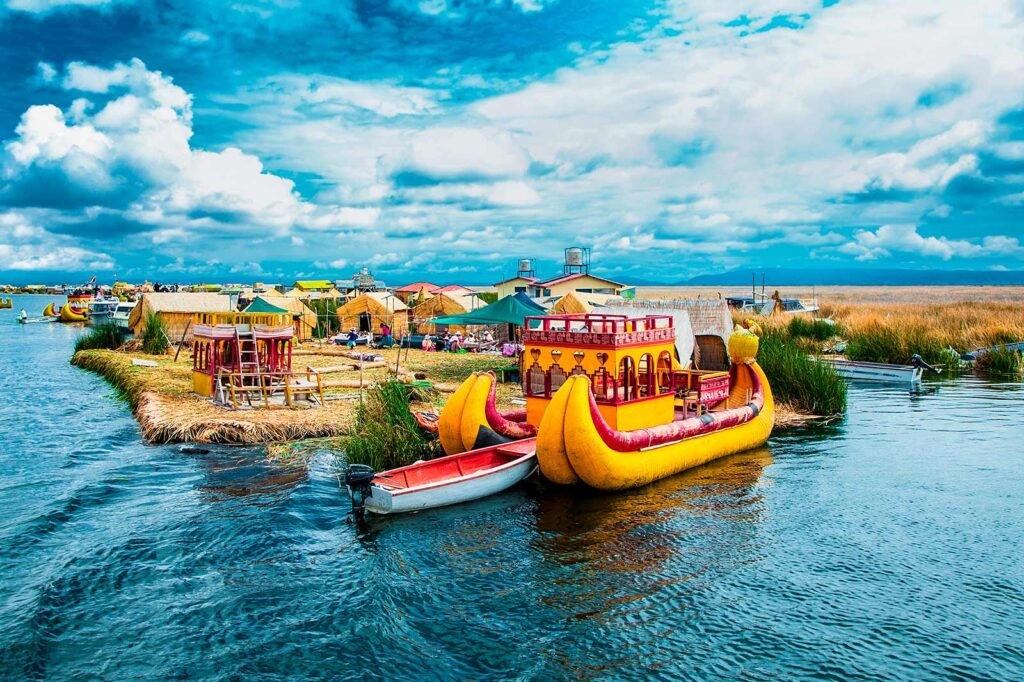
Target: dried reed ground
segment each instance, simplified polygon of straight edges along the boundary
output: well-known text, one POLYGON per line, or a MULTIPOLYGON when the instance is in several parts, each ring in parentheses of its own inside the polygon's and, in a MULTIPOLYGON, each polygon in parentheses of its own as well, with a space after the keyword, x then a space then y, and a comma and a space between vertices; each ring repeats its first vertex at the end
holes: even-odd
MULTIPOLYGON (((329 400, 325 408, 230 410, 216 405, 192 393, 191 358, 184 352, 175 364, 171 355, 158 356, 107 350, 87 350, 75 354, 71 364, 100 374, 125 396, 140 423, 143 435, 151 443, 170 443, 183 442, 260 444, 307 439, 344 436, 351 430, 358 400, 329 400), (159 367, 132 366, 133 357, 158 361, 159 367)), ((401 372, 423 372, 435 383, 457 383, 475 371, 496 369, 510 364, 506 358, 460 354, 425 353, 410 350, 407 361, 404 350, 399 365, 401 372)), ((298 370, 308 367, 321 368, 340 364, 337 354, 322 355, 315 353, 295 356, 293 367, 298 370)), ((381 380, 393 372, 396 350, 382 352, 389 367, 364 370, 364 380, 367 384, 381 380)), ((499 391, 499 402, 508 405, 511 398, 518 393, 517 386, 502 385, 499 391)), ((336 388, 325 391, 328 396, 359 393, 358 388, 336 388)), ((328 376, 358 380, 359 372, 355 370, 328 376)))

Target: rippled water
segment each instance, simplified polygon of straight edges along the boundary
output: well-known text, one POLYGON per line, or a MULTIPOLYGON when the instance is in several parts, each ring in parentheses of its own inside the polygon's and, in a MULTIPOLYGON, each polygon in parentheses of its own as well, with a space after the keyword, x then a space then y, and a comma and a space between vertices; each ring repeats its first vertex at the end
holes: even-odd
POLYGON ((934 384, 916 396, 891 388, 853 387, 849 419, 835 426, 774 437, 768 446, 635 491, 610 495, 546 489, 535 483, 480 502, 375 522, 361 530, 345 520, 349 506, 334 477, 336 464, 329 452, 316 456, 309 469, 274 467, 256 450, 225 448, 203 455, 182 453, 179 447, 145 445, 127 408, 101 379, 66 364, 77 329, 59 325, 17 326, 10 310, 0 320, 0 675, 12 679, 268 679, 284 675, 337 679, 663 678, 668 679, 1024 679, 1024 455, 1021 449, 1024 385, 965 379, 934 384))

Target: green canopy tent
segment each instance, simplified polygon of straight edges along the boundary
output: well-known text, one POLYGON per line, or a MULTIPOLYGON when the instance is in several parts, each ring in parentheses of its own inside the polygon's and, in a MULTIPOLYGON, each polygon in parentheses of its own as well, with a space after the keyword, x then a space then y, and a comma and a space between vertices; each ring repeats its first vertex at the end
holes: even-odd
POLYGON ((546 314, 544 308, 535 303, 521 292, 514 295, 508 296, 481 308, 461 314, 439 317, 434 320, 435 324, 456 325, 481 325, 504 324, 523 325, 526 317, 542 315, 546 314))
POLYGON ((245 308, 244 312, 249 313, 284 314, 291 314, 291 311, 274 305, 257 296, 249 306, 245 308))

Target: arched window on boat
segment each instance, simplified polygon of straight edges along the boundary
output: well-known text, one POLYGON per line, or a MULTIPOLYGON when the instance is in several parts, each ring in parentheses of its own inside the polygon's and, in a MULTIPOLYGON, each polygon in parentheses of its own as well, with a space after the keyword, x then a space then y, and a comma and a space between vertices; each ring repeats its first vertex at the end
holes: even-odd
POLYGON ((535 361, 525 374, 524 391, 527 395, 542 396, 546 394, 546 372, 535 361))
POLYGON ((671 354, 667 351, 663 351, 659 354, 657 366, 657 382, 659 393, 664 394, 672 391, 672 359, 671 354))
POLYGON ((654 357, 650 354, 644 354, 639 358, 638 369, 638 386, 637 397, 646 397, 658 394, 655 380, 654 365, 654 357))
POLYGON ((592 377, 592 390, 596 400, 599 402, 614 402, 614 384, 604 367, 597 368, 592 377))
POLYGON ((559 364, 553 364, 549 370, 550 378, 550 393, 553 395, 564 383, 566 379, 566 374, 559 364))
POLYGON ((636 364, 632 358, 627 356, 621 360, 619 368, 618 384, 620 388, 618 398, 621 401, 628 401, 637 398, 637 381, 636 364))

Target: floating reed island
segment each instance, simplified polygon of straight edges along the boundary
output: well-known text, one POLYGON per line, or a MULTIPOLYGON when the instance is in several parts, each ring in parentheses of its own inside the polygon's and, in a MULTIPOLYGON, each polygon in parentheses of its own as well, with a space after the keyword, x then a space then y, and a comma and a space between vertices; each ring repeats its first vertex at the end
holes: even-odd
MULTIPOLYGON (((457 382, 477 371, 493 371, 510 364, 506 358, 485 355, 428 353, 415 350, 402 350, 400 359, 398 349, 376 351, 383 361, 360 363, 345 356, 343 350, 329 346, 322 349, 295 350, 295 363, 319 371, 329 370, 332 378, 323 382, 324 402, 323 406, 295 406, 231 410, 197 394, 193 391, 193 361, 184 351, 176 362, 172 354, 156 356, 127 350, 81 350, 72 357, 72 364, 101 375, 118 390, 131 407, 140 424, 144 438, 151 443, 188 443, 264 444, 308 439, 346 436, 352 431, 361 392, 390 378, 409 383, 422 376, 429 381, 435 390, 422 392, 433 397, 432 403, 421 407, 441 406, 457 382)), ((518 385, 506 385, 499 392, 499 400, 508 403, 518 385)))

